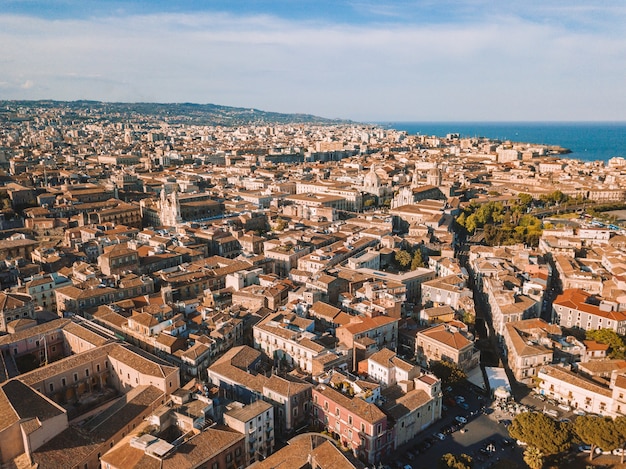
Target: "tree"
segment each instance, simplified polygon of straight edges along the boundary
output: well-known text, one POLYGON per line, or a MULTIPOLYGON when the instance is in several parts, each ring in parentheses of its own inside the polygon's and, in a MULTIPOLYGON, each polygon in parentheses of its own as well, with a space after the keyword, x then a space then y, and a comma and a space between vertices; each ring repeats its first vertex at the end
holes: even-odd
POLYGON ((575 419, 573 429, 577 436, 585 443, 591 446, 590 460, 592 460, 596 448, 600 448, 605 451, 611 451, 620 446, 621 440, 621 435, 617 430, 614 420, 609 417, 581 416, 575 419))
POLYGON ((439 469, 471 469, 473 461, 469 455, 463 453, 457 456, 451 453, 445 453, 440 459, 438 466, 439 469))
POLYGON ((456 364, 447 360, 443 360, 439 361, 434 361, 430 363, 430 371, 441 380, 443 387, 457 384, 465 380, 467 377, 466 373, 456 364))
POLYGON ((373 198, 368 198, 364 203, 364 207, 372 207, 376 205, 376 200, 373 198))
POLYGON ((544 456, 542 452, 537 448, 532 446, 528 446, 525 450, 523 456, 524 462, 528 465, 530 469, 542 469, 544 462, 544 456))
POLYGON ((410 253, 404 250, 400 250, 395 252, 395 261, 404 269, 405 269, 410 265, 412 261, 412 257, 410 253))
POLYGON ((616 359, 622 359, 626 357, 626 345, 623 338, 614 331, 610 329, 600 329, 596 330, 589 330, 585 333, 588 340, 592 340, 609 345, 611 350, 609 354, 610 357, 616 359))
POLYGON ((422 257, 421 248, 420 250, 419 248, 415 250, 411 264, 411 266, 410 270, 416 270, 417 268, 424 267, 424 262, 422 257))
POLYGON ((275 222, 275 227, 273 228, 277 231, 282 231, 286 228, 287 224, 287 222, 283 219, 280 217, 278 217, 275 222))
POLYGON ((516 416, 509 428, 509 433, 512 437, 538 449, 546 456, 556 455, 569 449, 571 438, 569 426, 566 422, 557 422, 542 413, 536 412, 524 412, 516 416))
POLYGON ((614 419, 615 430, 619 437, 621 444, 622 451, 620 457, 620 463, 623 464, 624 462, 624 450, 626 447, 626 416, 619 416, 614 419))

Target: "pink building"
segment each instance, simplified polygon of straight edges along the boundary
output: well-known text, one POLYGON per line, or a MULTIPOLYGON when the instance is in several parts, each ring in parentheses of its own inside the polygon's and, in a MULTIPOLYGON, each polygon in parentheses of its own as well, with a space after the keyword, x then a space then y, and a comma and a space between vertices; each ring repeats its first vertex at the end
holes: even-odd
POLYGON ((338 391, 327 385, 321 384, 312 390, 313 408, 313 421, 330 432, 345 446, 353 450, 356 457, 375 465, 382 457, 393 450, 394 442, 393 434, 388 425, 387 416, 374 404, 357 397, 352 398, 338 391))

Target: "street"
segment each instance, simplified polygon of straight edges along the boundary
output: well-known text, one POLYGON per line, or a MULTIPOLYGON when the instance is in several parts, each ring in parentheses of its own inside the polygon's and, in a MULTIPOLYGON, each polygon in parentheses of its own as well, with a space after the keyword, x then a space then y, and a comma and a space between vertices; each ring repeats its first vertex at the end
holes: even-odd
POLYGON ((484 406, 490 404, 485 397, 464 387, 446 394, 444 401, 453 396, 462 396, 469 408, 465 409, 458 406, 448 406, 448 410, 440 420, 421 433, 412 442, 397 449, 393 458, 388 458, 382 462, 392 467, 402 467, 407 463, 414 469, 429 469, 437 466, 442 455, 448 453, 458 454, 465 453, 471 456, 475 461, 474 468, 479 469, 490 467, 496 462, 503 459, 511 460, 524 467, 522 456, 524 450, 515 444, 504 444, 505 439, 509 439, 507 428, 502 424, 498 422, 498 418, 504 414, 497 414, 492 408, 487 407, 485 413, 479 410, 484 406), (459 427, 441 441, 432 435, 455 424, 459 427), (468 423, 462 426, 455 419, 456 415, 467 418, 468 423), (431 446, 424 450, 424 441, 430 442, 431 446), (491 443, 494 451, 490 451, 486 449, 491 443), (415 455, 415 448, 422 448, 419 453, 415 455))

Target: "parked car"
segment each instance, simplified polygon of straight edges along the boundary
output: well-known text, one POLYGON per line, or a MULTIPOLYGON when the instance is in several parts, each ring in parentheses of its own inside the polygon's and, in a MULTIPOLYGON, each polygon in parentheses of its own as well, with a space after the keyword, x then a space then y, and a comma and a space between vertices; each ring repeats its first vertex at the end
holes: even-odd
POLYGON ((562 403, 558 405, 558 409, 559 408, 563 410, 568 412, 572 410, 572 407, 566 404, 562 403))
POLYGON ((436 433, 432 435, 439 440, 442 441, 446 439, 446 436, 444 434, 440 433, 436 433))
POLYGON ((581 416, 585 416, 586 414, 586 412, 584 410, 580 409, 575 409, 573 412, 574 415, 581 416))
POLYGON ((467 419, 465 417, 461 416, 456 416, 455 419, 458 422, 462 424, 466 424, 467 423, 467 419))
POLYGON ((461 402, 457 405, 460 405, 458 406, 465 410, 469 410, 469 405, 465 402, 461 402))
POLYGON ((464 396, 460 395, 456 395, 458 396, 455 396, 455 399, 457 403, 465 402, 465 400, 464 396))
POLYGON ((454 398, 450 397, 449 397, 444 400, 444 403, 452 407, 456 406, 457 403, 454 398))
POLYGON ((557 411, 556 410, 548 409, 546 410, 544 410, 543 413, 547 415, 556 419, 559 415, 557 411))

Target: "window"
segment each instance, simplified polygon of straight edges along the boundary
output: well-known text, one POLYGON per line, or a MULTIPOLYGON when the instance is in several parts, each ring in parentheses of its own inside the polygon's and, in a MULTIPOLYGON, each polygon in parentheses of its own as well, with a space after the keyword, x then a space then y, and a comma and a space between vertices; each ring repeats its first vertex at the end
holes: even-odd
POLYGON ((50 392, 53 392, 54 390, 54 386, 52 382, 51 384, 50 382, 49 387, 50 392))
POLYGON ((89 377, 89 369, 85 369, 85 376, 88 377, 89 377))
POLYGON ((353 423, 353 419, 351 415, 349 415, 348 418, 348 422, 351 426, 353 423))

